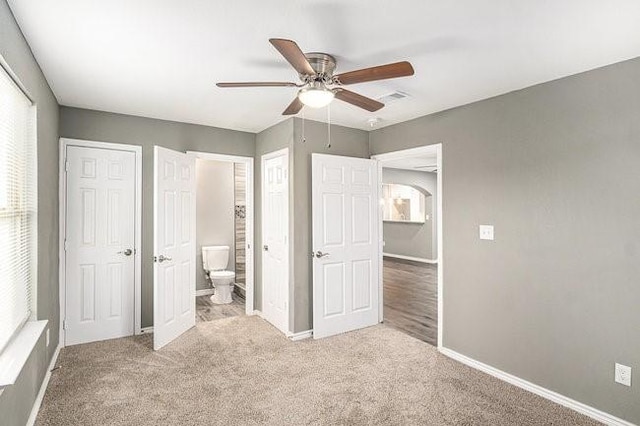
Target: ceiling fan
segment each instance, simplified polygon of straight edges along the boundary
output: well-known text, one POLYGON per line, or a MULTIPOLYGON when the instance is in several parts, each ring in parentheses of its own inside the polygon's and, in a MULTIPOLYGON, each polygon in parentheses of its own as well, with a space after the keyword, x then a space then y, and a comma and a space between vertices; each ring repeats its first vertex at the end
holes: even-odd
POLYGON ((295 115, 305 106, 319 108, 327 105, 335 98, 372 112, 376 111, 382 108, 384 104, 375 100, 345 89, 341 86, 360 83, 414 75, 414 70, 411 64, 405 61, 353 71, 335 75, 336 59, 329 54, 318 52, 304 53, 294 41, 276 38, 271 38, 270 42, 284 57, 298 73, 301 83, 287 82, 257 82, 217 83, 218 87, 224 88, 267 87, 295 87, 300 88, 297 96, 285 110, 282 115, 295 115))

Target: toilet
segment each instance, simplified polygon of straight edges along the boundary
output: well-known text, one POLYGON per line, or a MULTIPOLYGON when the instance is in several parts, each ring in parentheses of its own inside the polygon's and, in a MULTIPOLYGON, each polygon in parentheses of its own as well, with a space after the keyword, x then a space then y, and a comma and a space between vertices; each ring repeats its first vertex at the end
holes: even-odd
POLYGON ((204 269, 211 282, 215 292, 211 297, 211 301, 216 304, 227 304, 232 303, 232 293, 234 288, 235 278, 235 272, 227 270, 230 246, 202 246, 203 265, 204 269))

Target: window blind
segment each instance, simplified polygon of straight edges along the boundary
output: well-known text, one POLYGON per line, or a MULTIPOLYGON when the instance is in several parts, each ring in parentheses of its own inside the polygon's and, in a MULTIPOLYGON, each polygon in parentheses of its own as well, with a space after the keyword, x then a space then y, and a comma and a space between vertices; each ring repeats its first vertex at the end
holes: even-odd
POLYGON ((4 69, 0 66, 0 352, 32 314, 36 276, 37 238, 36 157, 35 124, 35 107, 4 69))

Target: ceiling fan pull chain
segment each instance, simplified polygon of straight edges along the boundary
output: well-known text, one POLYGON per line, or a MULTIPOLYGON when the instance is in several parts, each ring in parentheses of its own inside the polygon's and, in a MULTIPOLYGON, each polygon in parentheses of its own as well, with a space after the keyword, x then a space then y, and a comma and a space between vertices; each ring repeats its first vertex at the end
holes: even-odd
POLYGON ((330 103, 327 107, 328 127, 328 139, 326 147, 327 149, 331 148, 331 115, 330 111, 331 107, 331 105, 330 103))
POLYGON ((302 110, 302 143, 306 143, 305 126, 305 120, 306 122, 304 107, 302 110))

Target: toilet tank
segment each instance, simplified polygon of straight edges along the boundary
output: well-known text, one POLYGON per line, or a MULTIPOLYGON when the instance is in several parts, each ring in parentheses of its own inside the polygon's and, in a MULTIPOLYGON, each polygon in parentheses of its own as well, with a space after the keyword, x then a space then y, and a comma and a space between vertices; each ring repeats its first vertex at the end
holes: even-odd
POLYGON ((226 270, 228 263, 230 246, 202 246, 203 268, 208 271, 214 270, 226 270))

